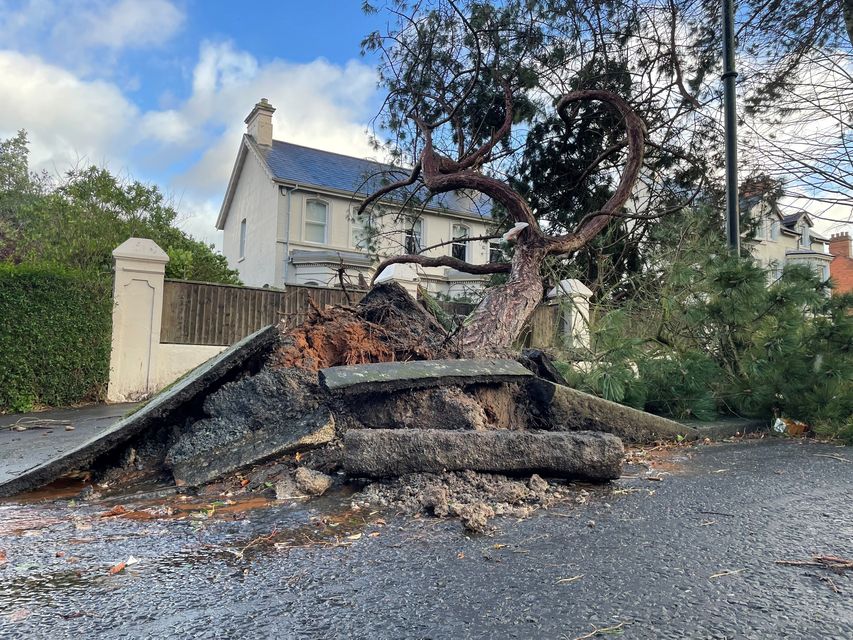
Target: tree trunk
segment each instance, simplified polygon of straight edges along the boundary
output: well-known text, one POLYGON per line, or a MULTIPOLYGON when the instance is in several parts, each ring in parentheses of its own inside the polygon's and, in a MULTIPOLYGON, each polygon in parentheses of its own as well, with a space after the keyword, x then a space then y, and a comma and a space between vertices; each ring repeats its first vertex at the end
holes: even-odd
POLYGON ((840 0, 841 2, 845 25, 851 45, 853 45, 853 0, 840 0))
POLYGON ((543 297, 543 289, 540 269, 546 253, 542 248, 533 248, 519 244, 516 249, 509 278, 506 283, 488 289, 481 303, 473 313, 462 333, 462 351, 468 357, 504 356, 520 335, 526 323, 543 297))

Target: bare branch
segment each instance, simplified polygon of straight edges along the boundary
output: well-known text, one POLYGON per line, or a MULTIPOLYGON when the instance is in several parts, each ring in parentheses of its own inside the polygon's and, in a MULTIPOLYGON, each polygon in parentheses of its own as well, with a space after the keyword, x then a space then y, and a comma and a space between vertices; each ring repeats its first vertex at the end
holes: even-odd
POLYGON ((417 264, 424 267, 449 267, 465 273, 480 275, 485 275, 499 273, 508 273, 511 269, 511 263, 490 263, 479 265, 474 265, 450 256, 429 257, 418 254, 406 254, 392 257, 384 260, 378 265, 371 282, 372 284, 386 267, 395 264, 417 264))

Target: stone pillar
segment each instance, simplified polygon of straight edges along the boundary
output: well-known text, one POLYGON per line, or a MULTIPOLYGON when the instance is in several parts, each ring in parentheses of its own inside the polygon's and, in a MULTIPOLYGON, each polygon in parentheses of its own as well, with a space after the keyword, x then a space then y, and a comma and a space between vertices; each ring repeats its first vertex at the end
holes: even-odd
POLYGON ((586 349, 591 348, 589 299, 592 294, 591 290, 577 279, 565 279, 547 293, 547 298, 551 303, 560 305, 561 309, 560 317, 561 321, 560 331, 566 346, 575 348, 586 349))
POLYGON ((165 266, 169 259, 166 253, 151 239, 130 238, 113 251, 114 263, 114 299, 109 383, 107 399, 112 402, 135 401, 146 397, 157 390, 157 366, 162 310, 165 266))
POLYGON ((396 282, 405 288, 413 297, 417 298, 417 289, 420 278, 416 265, 404 263, 388 265, 375 279, 375 284, 392 281, 396 282))

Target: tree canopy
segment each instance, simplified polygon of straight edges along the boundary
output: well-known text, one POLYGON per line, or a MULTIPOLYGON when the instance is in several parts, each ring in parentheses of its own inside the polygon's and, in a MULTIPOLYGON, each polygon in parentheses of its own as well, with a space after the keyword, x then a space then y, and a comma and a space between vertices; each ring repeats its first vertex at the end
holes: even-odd
POLYGON ((163 248, 170 258, 165 275, 172 278, 235 284, 239 283, 236 271, 229 269, 225 257, 215 252, 213 247, 195 239, 179 228, 180 214, 158 187, 130 179, 123 179, 102 168, 91 166, 69 171, 58 181, 45 174, 34 175, 29 170, 26 132, 21 131, 13 138, 0 142, 0 259, 20 263, 53 264, 78 270, 109 272, 112 266, 112 250, 130 237, 150 238, 163 248))

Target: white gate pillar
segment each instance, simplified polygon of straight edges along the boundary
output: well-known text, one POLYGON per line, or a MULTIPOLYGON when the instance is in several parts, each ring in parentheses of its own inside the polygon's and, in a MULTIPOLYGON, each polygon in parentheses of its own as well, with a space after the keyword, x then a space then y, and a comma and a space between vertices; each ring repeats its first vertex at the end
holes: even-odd
POLYGON ((592 294, 591 290, 577 279, 564 279, 547 293, 547 299, 561 306, 561 320, 560 333, 567 346, 576 348, 589 349, 591 345, 590 334, 590 321, 589 300, 592 294))
POLYGON ((114 281, 110 370, 107 400, 113 402, 135 401, 146 397, 157 390, 157 364, 162 312, 165 267, 170 258, 152 239, 130 238, 113 251, 115 276, 114 281))

